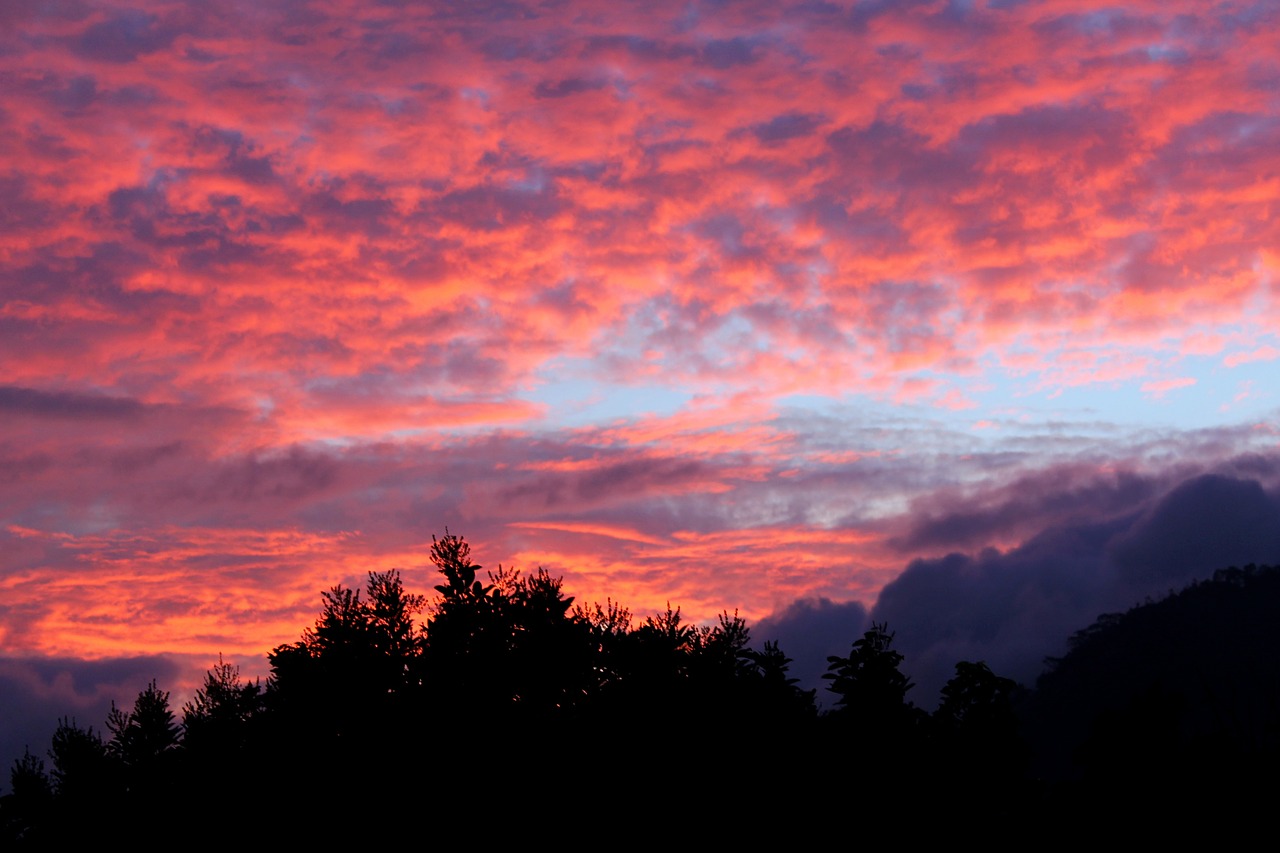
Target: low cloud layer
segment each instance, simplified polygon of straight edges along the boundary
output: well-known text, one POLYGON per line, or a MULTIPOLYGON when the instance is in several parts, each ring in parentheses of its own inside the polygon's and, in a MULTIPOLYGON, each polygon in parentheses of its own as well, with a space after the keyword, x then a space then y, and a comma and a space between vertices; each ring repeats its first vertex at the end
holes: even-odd
POLYGON ((931 708, 957 660, 984 660, 995 670, 1032 686, 1047 657, 1065 654, 1067 637, 1106 612, 1121 611, 1208 577, 1217 569, 1250 564, 1280 565, 1280 495, 1273 472, 1267 488, 1258 480, 1211 472, 1183 481, 1162 495, 1118 514, 1102 506, 1094 516, 1049 527, 1015 548, 917 559, 881 591, 870 618, 888 623, 897 633, 898 647, 907 656, 906 667, 918 682, 917 701, 931 708))
MULTIPOLYGON (((134 697, 154 679, 162 690, 175 680, 182 667, 173 660, 158 656, 89 661, 60 658, 17 659, 0 657, 0 757, 4 775, 0 779, 0 786, 5 794, 10 792, 8 773, 17 759, 27 752, 45 762, 46 769, 53 769, 48 752, 52 736, 60 720, 83 728, 92 727, 95 732, 107 738, 104 723, 112 703, 131 707, 134 697)), ((172 697, 176 705, 179 697, 172 697)))

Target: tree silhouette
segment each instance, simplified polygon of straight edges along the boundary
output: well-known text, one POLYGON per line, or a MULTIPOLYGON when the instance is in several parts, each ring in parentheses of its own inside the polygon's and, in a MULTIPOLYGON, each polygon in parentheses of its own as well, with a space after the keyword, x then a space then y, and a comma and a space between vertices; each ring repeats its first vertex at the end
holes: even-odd
POLYGON ((259 737, 274 744, 283 764, 293 764, 307 772, 354 776, 383 773, 403 740, 421 691, 420 659, 425 640, 423 630, 413 619, 426 606, 424 597, 406 592, 398 570, 369 573, 363 598, 360 592, 338 585, 323 593, 321 612, 314 625, 304 631, 301 641, 276 647, 268 656, 271 667, 264 702, 266 713, 259 737))
POLYGON ((425 634, 415 619, 426 607, 425 596, 408 593, 405 589, 399 571, 394 571, 370 573, 366 589, 367 595, 366 612, 368 621, 369 639, 374 658, 384 663, 382 679, 389 690, 402 689, 410 678, 411 664, 421 652, 425 642, 425 634))
POLYGON ((20 759, 16 759, 10 774, 11 794, 23 799, 36 802, 46 800, 53 795, 52 781, 45 770, 44 760, 31 754, 28 748, 20 759))
POLYGON ((470 547, 462 538, 447 532, 440 540, 434 537, 429 557, 446 581, 434 587, 441 597, 433 605, 427 628, 426 643, 422 660, 423 678, 435 714, 447 717, 468 717, 479 714, 490 715, 502 705, 506 686, 494 669, 508 643, 499 624, 498 609, 492 596, 493 584, 485 585, 475 577, 482 567, 471 560, 470 547))
POLYGON ((1011 695, 1018 685, 1013 680, 995 675, 985 662, 960 661, 955 664, 956 673, 941 690, 942 700, 934 716, 955 728, 975 732, 991 729, 1002 729, 1013 722, 1011 695))
POLYGON ((64 800, 86 800, 104 795, 114 778, 113 766, 103 738, 90 727, 79 729, 74 719, 61 718, 52 738, 50 752, 52 763, 51 776, 56 794, 64 800))
POLYGON ((930 764, 934 768, 932 776, 941 787, 939 797, 946 797, 959 809, 977 808, 981 803, 989 810, 1004 811, 1010 818, 1025 802, 1028 791, 1024 783, 1028 758, 1027 748, 1019 735, 1013 698, 1018 686, 1013 680, 998 676, 983 662, 960 661, 955 664, 955 674, 942 689, 942 701, 932 716, 932 734, 930 764))
POLYGON ((894 635, 887 630, 887 625, 874 623, 854 645, 848 657, 828 656, 828 672, 822 676, 832 682, 827 688, 837 696, 838 712, 863 724, 875 727, 897 727, 912 718, 910 703, 906 699, 906 694, 915 685, 898 669, 904 657, 891 647, 894 635))
POLYGON ((49 753, 52 763, 50 774, 54 797, 48 821, 36 832, 41 844, 57 842, 87 842, 119 822, 124 793, 121 767, 100 735, 92 727, 80 728, 72 718, 60 718, 52 738, 49 753))
POLYGON ((428 700, 435 713, 448 720, 564 722, 576 716, 595 693, 601 671, 599 637, 590 618, 573 606, 573 598, 565 595, 561 581, 540 568, 528 576, 500 566, 484 583, 476 578, 481 567, 471 561, 469 545, 462 538, 448 533, 432 543, 431 558, 445 581, 435 587, 440 596, 431 609, 421 663, 428 700))
MULTIPOLYGON (((407 591, 398 570, 370 573, 362 591, 337 585, 321 593, 320 613, 297 641, 272 649, 267 687, 241 680, 238 668, 219 657, 176 724, 165 693, 152 681, 129 710, 113 705, 107 723, 108 740, 62 719, 54 737, 49 775, 30 756, 14 768, 13 794, 0 800, 0 837, 82 842, 124 835, 142 825, 186 830, 206 819, 203 805, 219 797, 228 809, 297 830, 281 816, 356 808, 387 814, 426 803, 468 826, 494 820, 490 802, 477 795, 497 779, 516 790, 556 781, 559 794, 603 825, 669 805, 677 791, 686 819, 709 815, 716 795, 686 796, 697 779, 672 774, 672 762, 648 757, 696 755, 706 766, 736 766, 748 756, 757 775, 786 783, 750 816, 778 830, 796 816, 842 813, 852 801, 869 810, 892 807, 910 774, 940 780, 932 787, 913 779, 912 795, 920 805, 964 819, 963 810, 983 806, 969 791, 1011 792, 1020 772, 1000 751, 1014 743, 1010 708, 1013 686, 980 663, 960 662, 933 720, 906 700, 912 686, 886 625, 873 624, 845 656, 830 656, 827 677, 837 710, 818 716, 813 694, 788 675, 790 660, 774 641, 753 649, 746 619, 724 610, 713 623, 691 623, 672 605, 634 625, 630 611, 613 602, 577 607, 559 580, 540 568, 527 575, 501 566, 483 579, 464 538, 447 533, 432 541, 431 558, 440 576, 433 601, 407 591), (643 758, 579 773, 571 752, 575 742, 608 751, 611 745, 643 758)), ((510 826, 561 826, 540 802, 502 812, 510 826)))
POLYGON ((44 761, 26 750, 20 759, 16 759, 10 773, 10 793, 0 798, 0 842, 16 843, 25 842, 33 845, 41 839, 43 826, 47 823, 53 804, 53 783, 45 770, 44 761))
POLYGON ((493 587, 486 587, 476 579, 476 572, 483 567, 471 561, 469 544, 462 537, 447 533, 439 540, 433 535, 430 556, 433 563, 445 578, 447 582, 434 587, 443 597, 442 607, 458 601, 481 601, 493 587))
POLYGON ((871 629, 854 642, 849 656, 830 656, 828 671, 823 677, 831 682, 827 688, 837 697, 837 708, 824 719, 827 729, 825 745, 835 759, 844 762, 858 762, 873 770, 848 783, 855 789, 847 795, 860 798, 867 808, 889 808, 900 795, 901 787, 920 763, 923 749, 922 724, 927 715, 908 701, 906 695, 914 684, 898 669, 904 657, 892 647, 893 636, 885 624, 873 623, 871 629))
POLYGON ((603 607, 598 602, 589 607, 578 605, 574 608, 574 618, 585 626, 588 653, 591 661, 587 702, 594 703, 620 689, 625 674, 621 665, 620 653, 631 631, 632 617, 630 610, 609 599, 603 607))
POLYGON ((561 581, 540 568, 529 576, 500 568, 494 577, 493 603, 496 633, 507 642, 494 663, 497 670, 494 674, 506 683, 503 696, 521 716, 544 720, 572 717, 594 689, 594 659, 590 624, 572 609, 573 598, 565 595, 561 581))
POLYGON ((799 679, 790 677, 788 673, 792 661, 779 647, 777 641, 765 641, 761 650, 745 649, 742 655, 751 663, 750 676, 753 685, 754 705, 768 718, 778 721, 810 718, 816 715, 815 691, 798 688, 799 679))
POLYGON ((183 706, 183 741, 188 750, 207 753, 224 757, 241 751, 246 746, 249 725, 262 708, 261 687, 259 681, 245 682, 241 680, 239 667, 226 663, 220 654, 218 663, 206 673, 205 680, 191 701, 183 706))
POLYGON ((164 776, 168 771, 167 762, 173 757, 181 739, 181 730, 169 705, 169 692, 158 689, 156 681, 152 680, 138 695, 131 711, 125 712, 113 703, 105 725, 112 736, 106 745, 108 754, 115 758, 121 768, 126 793, 135 797, 142 796, 150 797, 162 790, 164 776))

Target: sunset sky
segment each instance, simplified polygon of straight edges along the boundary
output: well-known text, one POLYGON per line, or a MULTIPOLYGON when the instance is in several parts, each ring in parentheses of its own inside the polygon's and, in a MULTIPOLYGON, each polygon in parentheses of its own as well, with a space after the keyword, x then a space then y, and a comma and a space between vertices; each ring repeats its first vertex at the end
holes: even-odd
POLYGON ((642 617, 670 604, 697 621, 731 610, 777 634, 792 657, 850 644, 871 617, 888 618, 929 690, 928 665, 981 656, 1021 678, 1091 618, 1231 563, 1280 561, 1280 6, 1273 1, 642 2, 53 1, 0 4, 0 672, 10 712, 127 698, 153 676, 179 694, 221 655, 265 675, 265 653, 315 620, 322 589, 400 566, 411 589, 430 590, 429 542, 445 530, 466 536, 484 567, 548 568, 580 602, 619 600, 642 617))

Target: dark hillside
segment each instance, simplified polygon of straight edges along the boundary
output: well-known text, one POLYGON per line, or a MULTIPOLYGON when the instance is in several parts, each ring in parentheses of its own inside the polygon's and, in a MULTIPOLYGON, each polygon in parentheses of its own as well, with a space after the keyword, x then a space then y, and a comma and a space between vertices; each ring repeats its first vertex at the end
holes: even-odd
POLYGON ((1023 708, 1024 734, 1032 741, 1038 775, 1063 781, 1103 803, 1131 802, 1136 792, 1160 796, 1165 803, 1252 800, 1253 780, 1265 779, 1280 750, 1280 568, 1251 566, 1223 570, 1160 601, 1146 603, 1123 614, 1106 614, 1071 638, 1069 653, 1052 663, 1023 708))

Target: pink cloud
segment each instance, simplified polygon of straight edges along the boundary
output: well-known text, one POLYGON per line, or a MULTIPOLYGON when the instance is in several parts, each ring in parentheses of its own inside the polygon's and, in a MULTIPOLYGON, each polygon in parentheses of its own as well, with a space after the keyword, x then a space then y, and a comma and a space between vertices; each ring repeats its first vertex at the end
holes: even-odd
MULTIPOLYGON (((0 196, 0 363, 0 524, 11 531, 0 574, 8 596, 2 647, 43 654, 258 649, 296 633, 324 585, 399 563, 418 566, 429 534, 451 523, 497 560, 563 570, 583 597, 611 595, 648 609, 671 597, 701 619, 728 605, 755 616, 809 594, 869 602, 911 555, 905 532, 909 506, 945 520, 953 496, 982 481, 988 513, 1003 519, 1028 465, 1022 443, 1002 454, 974 444, 1024 434, 872 421, 849 400, 926 405, 989 425, 988 390, 1009 383, 1026 396, 1100 385, 1161 397, 1195 380, 1174 377, 1187 355, 1218 355, 1229 368, 1278 356, 1257 338, 1277 327, 1275 177, 1280 167, 1275 10, 1263 2, 1222 9, 1188 1, 1128 4, 1123 13, 1091 4, 825 5, 565 3, 504 18, 482 5, 166 1, 138 11, 107 3, 0 11, 0 196), (673 413, 645 397, 653 387, 677 392, 673 413), (601 417, 567 416, 620 399, 601 417)), ((982 530, 1009 547, 1035 526, 1009 520, 982 530)), ((1253 446, 1233 434, 1213 446, 1224 455, 1253 446)))
POLYGON ((1260 361, 1270 361, 1280 357, 1280 351, 1273 347, 1265 345, 1248 352, 1239 352, 1230 354, 1222 360, 1225 367, 1235 367, 1242 364, 1260 361))
POLYGON ((1172 391, 1196 384, 1197 380, 1192 377, 1180 377, 1164 380, 1158 380, 1146 382, 1141 385, 1141 392, 1155 399, 1161 399, 1172 391))

